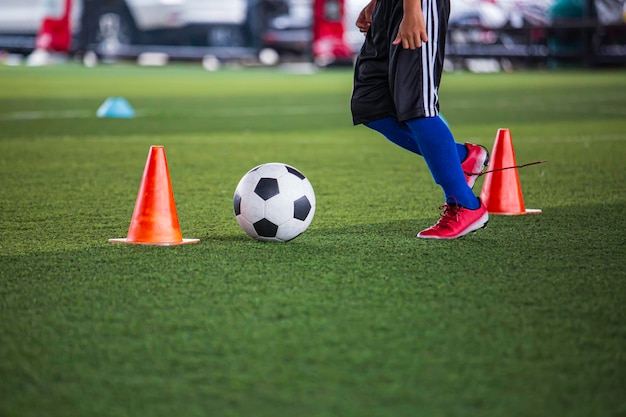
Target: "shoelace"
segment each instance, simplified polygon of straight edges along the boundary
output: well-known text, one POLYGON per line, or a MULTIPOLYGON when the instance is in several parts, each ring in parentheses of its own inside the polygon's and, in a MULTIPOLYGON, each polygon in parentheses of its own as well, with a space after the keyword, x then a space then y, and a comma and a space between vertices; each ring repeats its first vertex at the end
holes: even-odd
POLYGON ((479 177, 484 175, 487 174, 500 171, 511 169, 518 169, 534 165, 546 163, 547 161, 543 160, 545 161, 539 161, 518 165, 494 169, 480 172, 464 172, 465 175, 470 176, 475 176, 479 177))
POLYGON ((442 211, 440 215, 441 217, 434 227, 440 229, 451 229, 451 223, 458 221, 458 216, 463 207, 456 205, 446 204, 438 208, 442 211))

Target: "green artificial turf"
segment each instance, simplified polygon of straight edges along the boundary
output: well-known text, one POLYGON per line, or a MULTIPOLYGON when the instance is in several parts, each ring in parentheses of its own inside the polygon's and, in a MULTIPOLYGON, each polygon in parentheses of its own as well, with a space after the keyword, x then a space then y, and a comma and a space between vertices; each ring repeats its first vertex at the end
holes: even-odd
POLYGON ((227 69, 211 73, 186 65, 157 68, 111 65, 88 69, 71 64, 50 68, 0 67, 0 416, 143 416, 436 417, 441 416, 626 417, 625 237, 626 227, 626 72, 520 72, 509 74, 446 73, 440 93, 442 112, 458 139, 492 147, 498 128, 510 128, 518 163, 549 162, 518 170, 526 206, 543 210, 541 214, 509 217, 492 215, 487 229, 454 241, 416 240, 415 233, 437 221, 442 195, 422 161, 361 126, 352 127, 349 110, 350 69, 327 70, 308 75, 275 69, 227 69), (316 192, 317 210, 309 231, 287 244, 256 242, 243 233, 233 217, 232 196, 239 179, 254 165, 276 161, 292 164, 308 176, 316 192), (202 239, 198 245, 162 247, 109 244, 108 239, 126 236, 150 145, 165 146, 183 237, 202 239), (138 113, 132 120, 96 118, 96 109, 111 96, 124 96, 138 113))

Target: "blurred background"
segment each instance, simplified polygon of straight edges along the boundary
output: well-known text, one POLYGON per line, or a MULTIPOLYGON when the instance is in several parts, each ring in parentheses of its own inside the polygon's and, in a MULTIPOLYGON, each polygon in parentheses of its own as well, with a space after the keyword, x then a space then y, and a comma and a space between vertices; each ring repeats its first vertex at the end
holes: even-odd
MULTIPOLYGON (((31 65, 44 65, 68 59, 82 60, 86 65, 123 60, 134 60, 143 65, 161 65, 174 60, 200 61, 210 71, 227 62, 270 66, 288 62, 304 62, 322 67, 332 65, 351 65, 364 39, 353 24, 367 0, 0 0, 0 52, 2 60, 9 64, 25 62, 31 65)), ((626 12, 624 0, 453 0, 447 49, 446 70, 464 69, 476 72, 510 71, 518 68, 626 66, 626 12)))

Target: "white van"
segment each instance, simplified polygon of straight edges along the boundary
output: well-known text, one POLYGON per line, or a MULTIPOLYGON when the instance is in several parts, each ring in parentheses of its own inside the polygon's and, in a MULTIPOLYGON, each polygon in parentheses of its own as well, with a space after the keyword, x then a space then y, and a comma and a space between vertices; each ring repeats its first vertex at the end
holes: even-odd
MULTIPOLYGON (((146 49, 169 49, 172 53, 191 58, 204 54, 206 48, 218 48, 218 53, 235 54, 245 50, 263 47, 262 33, 281 16, 290 16, 289 5, 293 0, 73 0, 72 17, 73 51, 92 50, 101 55, 121 56, 134 55, 146 49)), ((33 49, 41 21, 46 16, 58 16, 63 14, 65 0, 0 0, 0 49, 29 51, 33 49)))
POLYGON ((178 46, 197 47, 252 47, 252 38, 246 26, 248 11, 248 0, 82 0, 82 15, 80 36, 77 40, 77 49, 90 49, 102 55, 121 56, 136 55, 148 45, 162 46, 161 50, 178 46))

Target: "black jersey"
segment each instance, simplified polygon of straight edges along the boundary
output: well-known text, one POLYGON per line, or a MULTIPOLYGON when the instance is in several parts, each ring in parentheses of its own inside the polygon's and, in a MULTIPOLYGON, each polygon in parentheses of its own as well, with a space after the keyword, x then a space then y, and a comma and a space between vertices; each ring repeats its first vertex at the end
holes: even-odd
POLYGON ((356 62, 355 69, 351 107, 354 124, 365 123, 391 116, 403 121, 419 117, 436 117, 439 111, 438 92, 442 73, 445 50, 445 40, 450 10, 450 0, 422 0, 422 9, 425 21, 428 39, 420 48, 414 50, 404 49, 401 44, 393 45, 403 14, 403 0, 378 0, 373 13, 372 22, 356 62))

